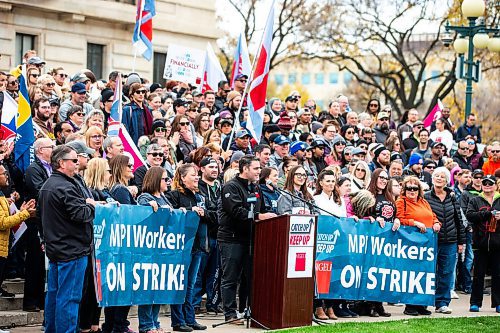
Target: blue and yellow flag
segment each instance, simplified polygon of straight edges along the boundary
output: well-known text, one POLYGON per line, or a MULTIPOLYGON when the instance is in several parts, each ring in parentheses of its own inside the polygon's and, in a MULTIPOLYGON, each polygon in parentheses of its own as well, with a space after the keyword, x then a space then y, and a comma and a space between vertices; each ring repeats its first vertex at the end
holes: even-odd
POLYGON ((29 97, 28 93, 26 75, 26 69, 24 65, 23 68, 22 73, 19 77, 20 84, 19 85, 18 114, 17 123, 16 121, 17 134, 14 147, 15 161, 19 169, 25 172, 29 165, 33 162, 35 157, 33 143, 34 145, 35 139, 29 97))

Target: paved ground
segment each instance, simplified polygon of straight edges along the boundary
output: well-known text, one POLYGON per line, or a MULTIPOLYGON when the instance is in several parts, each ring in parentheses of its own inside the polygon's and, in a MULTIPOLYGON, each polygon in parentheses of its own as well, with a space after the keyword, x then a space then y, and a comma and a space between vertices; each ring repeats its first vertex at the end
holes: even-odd
MULTIPOLYGON (((434 314, 430 317, 437 318, 448 317, 479 316, 483 316, 487 315, 492 316, 500 316, 500 314, 497 314, 493 308, 489 308, 491 300, 489 296, 485 296, 483 309, 478 313, 471 313, 468 311, 469 305, 469 295, 460 295, 460 299, 452 300, 450 306, 453 310, 453 314, 450 315, 434 314)), ((227 325, 221 326, 216 328, 212 328, 212 324, 218 323, 223 320, 223 316, 203 316, 196 318, 200 323, 209 326, 208 331, 219 332, 229 332, 233 333, 248 332, 256 332, 261 330, 252 328, 248 329, 241 326, 227 325)), ((362 317, 358 319, 340 319, 336 321, 328 321, 333 324, 339 322, 360 321, 374 321, 406 319, 411 318, 402 314, 404 307, 387 306, 386 310, 393 314, 391 318, 378 318, 362 317)), ((11 329, 12 333, 28 333, 40 332, 41 326, 33 326, 31 327, 23 327, 11 329)), ((165 328, 169 328, 170 322, 170 318, 166 317, 161 317, 161 322, 165 328)), ((130 318, 131 324, 131 328, 137 329, 137 317, 133 318, 130 318)))

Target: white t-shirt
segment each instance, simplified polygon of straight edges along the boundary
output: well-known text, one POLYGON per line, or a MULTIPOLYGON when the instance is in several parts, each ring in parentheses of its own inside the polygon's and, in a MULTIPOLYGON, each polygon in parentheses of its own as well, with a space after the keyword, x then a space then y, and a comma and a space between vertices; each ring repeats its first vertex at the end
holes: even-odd
POLYGON ((317 212, 321 215, 329 215, 327 212, 331 213, 330 215, 334 215, 338 217, 347 217, 347 212, 345 202, 343 198, 341 198, 341 205, 338 205, 331 197, 329 198, 323 191, 322 193, 313 197, 316 205, 322 209, 317 212))

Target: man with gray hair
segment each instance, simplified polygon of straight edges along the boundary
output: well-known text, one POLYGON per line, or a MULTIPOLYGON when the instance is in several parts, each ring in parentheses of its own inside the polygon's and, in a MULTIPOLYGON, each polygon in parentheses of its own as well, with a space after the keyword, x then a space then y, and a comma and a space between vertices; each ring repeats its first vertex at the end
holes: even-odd
POLYGON ((42 187, 38 199, 38 211, 43 225, 46 255, 49 259, 48 286, 45 305, 45 331, 50 332, 73 332, 77 331, 79 305, 82 295, 85 273, 91 248, 93 228, 92 223, 94 218, 96 202, 90 198, 86 198, 74 177, 78 170, 78 159, 77 152, 72 148, 66 145, 60 145, 54 149, 51 158, 52 174, 42 187))
POLYGON ((105 157, 109 160, 113 157, 120 154, 123 154, 124 148, 123 144, 120 138, 116 136, 107 136, 103 143, 103 148, 105 155, 105 157))
POLYGON ((142 191, 142 185, 144 177, 149 167, 153 166, 157 166, 161 167, 163 162, 164 153, 162 147, 157 144, 150 144, 147 149, 146 156, 146 165, 141 166, 134 171, 134 177, 131 184, 137 186, 139 195, 142 191))
MULTIPOLYGON (((44 305, 45 265, 45 256, 42 250, 40 240, 43 235, 40 218, 34 217, 26 220, 27 229, 23 237, 26 242, 25 281, 24 287, 23 310, 30 312, 38 312, 44 305)), ((27 200, 38 199, 40 189, 53 172, 50 162, 50 157, 55 146, 53 142, 48 138, 40 138, 34 142, 35 159, 26 170, 25 177, 27 200)))

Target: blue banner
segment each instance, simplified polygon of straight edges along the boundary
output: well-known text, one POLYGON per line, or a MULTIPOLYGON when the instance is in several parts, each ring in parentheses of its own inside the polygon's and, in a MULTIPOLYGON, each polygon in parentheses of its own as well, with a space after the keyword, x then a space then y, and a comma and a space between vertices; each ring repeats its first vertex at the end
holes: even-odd
POLYGON ((316 273, 316 291, 319 299, 327 299, 365 300, 418 305, 434 305, 436 256, 437 252, 437 238, 434 232, 429 228, 426 233, 420 233, 417 228, 413 227, 402 226, 398 231, 392 231, 392 224, 388 224, 382 229, 377 222, 371 223, 365 220, 356 221, 351 218, 337 218, 322 215, 318 217, 317 230, 317 242, 315 267, 316 273))
POLYGON ((96 293, 100 306, 114 306, 152 304, 183 304, 186 292, 186 280, 191 259, 191 251, 200 219, 196 213, 189 211, 184 213, 179 210, 172 210, 161 208, 155 213, 150 206, 115 205, 97 205, 94 223, 96 293))

